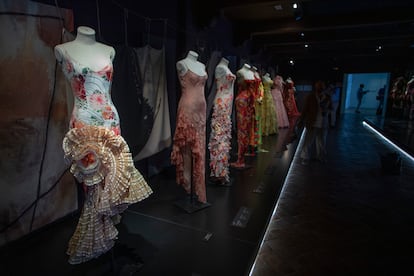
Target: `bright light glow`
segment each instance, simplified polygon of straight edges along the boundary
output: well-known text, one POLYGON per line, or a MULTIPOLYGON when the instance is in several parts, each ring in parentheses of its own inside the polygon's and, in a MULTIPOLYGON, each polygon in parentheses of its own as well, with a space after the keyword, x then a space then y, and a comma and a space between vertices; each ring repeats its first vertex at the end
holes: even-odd
POLYGON ((307 48, 310 46, 307 44, 305 44, 304 47, 307 48))
POLYGON ((297 3, 293 3, 292 7, 294 8, 292 9, 297 9, 298 8, 298 4, 297 3))
POLYGON ((407 158, 413 162, 414 162, 414 157, 413 157, 408 153, 402 149, 394 143, 389 139, 385 137, 385 136, 370 125, 364 121, 362 122, 363 126, 368 128, 370 130, 376 134, 383 140, 387 142, 401 153, 407 157, 407 158))
POLYGON ((290 61, 289 59, 289 64, 292 65, 294 65, 294 60, 292 58, 290 61))
POLYGON ((300 34, 301 37, 304 37, 305 35, 302 31, 300 34))
POLYGON ((280 199, 284 197, 285 190, 289 183, 290 183, 290 179, 292 176, 292 172, 294 171, 300 160, 300 156, 299 155, 301 151, 304 141, 305 134, 306 132, 306 127, 302 132, 301 138, 300 139, 295 153, 289 168, 288 171, 287 175, 283 184, 281 192, 277 201, 270 219, 266 227, 266 231, 262 239, 253 264, 249 272, 249 276, 251 276, 253 272, 256 265, 258 256, 261 249, 263 245, 265 240, 267 240, 267 236, 269 235, 270 228, 269 230, 269 225, 272 221, 275 216, 280 203, 280 199))

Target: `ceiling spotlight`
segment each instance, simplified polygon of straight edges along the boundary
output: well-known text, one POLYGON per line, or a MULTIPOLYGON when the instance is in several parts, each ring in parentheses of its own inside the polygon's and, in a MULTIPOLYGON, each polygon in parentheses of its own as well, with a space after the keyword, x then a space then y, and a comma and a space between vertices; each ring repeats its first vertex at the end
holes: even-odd
POLYGON ((310 46, 307 44, 305 44, 304 47, 307 48, 310 46))
POLYGON ((293 66, 294 65, 294 61, 295 60, 291 59, 289 60, 289 64, 293 66))
POLYGON ((304 37, 305 35, 302 31, 300 34, 301 37, 304 37))
POLYGON ((303 7, 302 5, 297 3, 293 3, 292 8, 293 8, 293 12, 295 20, 298 21, 302 19, 303 15, 304 12, 303 7))

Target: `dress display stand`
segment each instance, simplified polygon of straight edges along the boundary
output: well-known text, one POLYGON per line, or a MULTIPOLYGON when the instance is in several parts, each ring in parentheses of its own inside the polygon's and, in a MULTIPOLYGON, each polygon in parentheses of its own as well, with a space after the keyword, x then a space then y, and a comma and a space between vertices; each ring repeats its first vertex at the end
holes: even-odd
MULTIPOLYGON (((174 205, 175 205, 190 214, 195 212, 206 208, 211 206, 211 204, 207 202, 205 203, 198 201, 197 197, 194 192, 193 184, 193 180, 191 176, 191 185, 190 192, 185 198, 175 201, 174 205)), ((193 166, 193 160, 191 163, 192 163, 193 166)))
POLYGON ((205 187, 205 159, 206 115, 206 104, 204 92, 205 83, 208 77, 204 64, 198 61, 198 54, 193 51, 189 51, 186 57, 176 63, 177 72, 181 87, 181 97, 179 101, 177 112, 176 129, 174 136, 171 157, 171 163, 176 166, 176 176, 177 184, 183 186, 188 196, 175 202, 175 205, 186 211, 188 214, 205 208, 211 206, 207 201, 205 187))

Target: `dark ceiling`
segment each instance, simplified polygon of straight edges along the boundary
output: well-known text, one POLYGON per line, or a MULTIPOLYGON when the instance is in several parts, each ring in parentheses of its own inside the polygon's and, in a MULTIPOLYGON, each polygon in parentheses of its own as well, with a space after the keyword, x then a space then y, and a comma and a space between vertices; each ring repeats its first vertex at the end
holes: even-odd
POLYGON ((268 56, 273 62, 286 63, 291 59, 297 64, 305 63, 309 64, 330 66, 347 70, 389 70, 393 67, 410 67, 414 62, 413 56, 414 50, 414 0, 349 0, 345 1, 329 0, 276 1, 254 0, 228 0, 212 1, 197 1, 195 12, 199 21, 208 21, 208 17, 216 15, 221 13, 233 23, 235 34, 235 44, 249 39, 254 51, 268 56), (293 9, 293 3, 297 3, 299 8, 293 9))

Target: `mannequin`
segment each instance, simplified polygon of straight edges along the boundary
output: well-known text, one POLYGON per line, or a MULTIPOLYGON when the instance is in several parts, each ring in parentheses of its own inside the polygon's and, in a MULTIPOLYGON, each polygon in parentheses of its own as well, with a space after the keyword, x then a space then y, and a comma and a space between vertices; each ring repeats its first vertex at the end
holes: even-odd
POLYGON ((269 73, 267 73, 262 77, 263 89, 264 87, 263 108, 263 114, 261 124, 262 124, 262 128, 263 136, 267 136, 270 135, 278 133, 277 132, 277 126, 276 113, 274 104, 271 92, 271 88, 273 84, 273 82, 271 78, 269 73))
POLYGON ((254 156, 256 151, 261 153, 262 137, 262 130, 261 119, 263 115, 263 101, 264 91, 263 84, 261 80, 259 72, 257 71, 257 67, 253 66, 252 65, 251 69, 253 73, 256 84, 253 96, 254 100, 254 114, 252 120, 252 125, 250 139, 250 150, 248 155, 254 156))
POLYGON ((67 252, 70 264, 78 264, 98 257, 113 247, 118 232, 114 226, 113 218, 119 219, 119 215, 131 204, 143 200, 153 192, 142 176, 134 166, 128 146, 120 134, 119 116, 110 96, 110 88, 112 80, 112 63, 115 53, 113 48, 95 41, 95 30, 82 26, 77 29, 78 33, 75 40, 55 46, 55 57, 61 65, 66 78, 70 82, 75 100, 68 133, 63 140, 63 149, 66 157, 72 164, 70 170, 82 185, 85 192, 85 199, 81 215, 76 230, 69 243, 67 252))
POLYGON ((289 121, 284 103, 283 99, 283 95, 284 87, 285 83, 282 77, 278 75, 276 75, 273 81, 273 87, 271 90, 271 92, 275 108, 278 127, 281 128, 288 128, 289 126, 289 121))
POLYGON ((286 84, 284 94, 284 102, 289 120, 290 125, 294 124, 293 123, 293 120, 299 117, 300 116, 300 112, 298 110, 296 103, 295 95, 296 89, 293 81, 290 77, 286 79, 286 84))
POLYGON ((245 64, 237 71, 238 93, 235 100, 236 112, 237 132, 238 154, 237 161, 230 164, 233 167, 237 169, 242 169, 247 168, 245 161, 245 155, 247 151, 250 139, 251 130, 252 126, 252 121, 254 113, 254 97, 256 81, 254 77, 254 74, 251 70, 251 65, 245 64))
POLYGON ((233 87, 236 77, 228 67, 229 61, 223 57, 215 69, 215 78, 217 85, 217 90, 215 98, 211 123, 211 132, 208 146, 210 153, 210 176, 220 184, 223 185, 227 185, 230 183, 229 170, 229 152, 231 148, 231 132, 232 126, 231 119, 233 100, 233 87))
POLYGON ((181 185, 189 195, 193 190, 200 203, 206 203, 205 178, 205 157, 206 123, 206 103, 204 93, 204 87, 208 76, 205 69, 205 65, 197 61, 198 55, 195 51, 189 51, 186 57, 176 63, 176 67, 182 91, 181 97, 179 101, 177 113, 177 122, 175 131, 171 156, 171 163, 176 166, 176 172, 177 184, 181 185))

